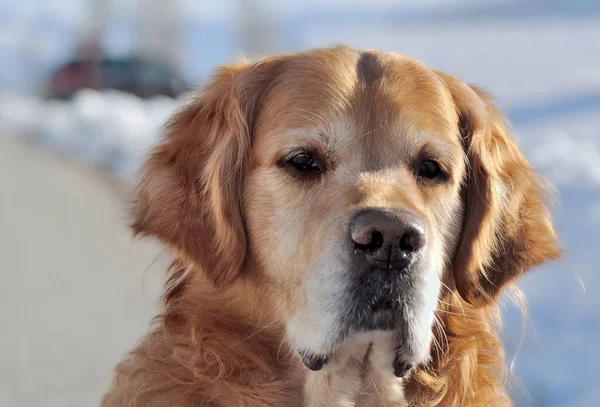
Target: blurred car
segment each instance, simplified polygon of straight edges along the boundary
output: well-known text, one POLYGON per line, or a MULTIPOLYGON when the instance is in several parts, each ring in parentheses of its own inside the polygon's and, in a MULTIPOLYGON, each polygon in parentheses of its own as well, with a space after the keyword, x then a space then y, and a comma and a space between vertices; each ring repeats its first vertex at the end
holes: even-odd
POLYGON ((90 88, 99 90, 106 89, 112 89, 134 94, 142 98, 147 98, 159 95, 163 95, 175 98, 190 89, 184 81, 171 67, 157 61, 140 57, 115 58, 103 57, 97 60, 76 59, 69 62, 57 69, 51 76, 47 91, 48 98, 67 99, 83 88, 90 88))

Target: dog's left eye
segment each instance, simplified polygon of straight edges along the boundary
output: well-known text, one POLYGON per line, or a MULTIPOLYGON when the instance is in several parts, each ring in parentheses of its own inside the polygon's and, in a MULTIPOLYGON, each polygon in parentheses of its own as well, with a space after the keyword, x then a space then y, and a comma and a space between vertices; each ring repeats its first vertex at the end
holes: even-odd
POLYGON ((306 152, 302 152, 290 158, 287 162, 287 164, 297 171, 305 173, 316 173, 320 172, 320 168, 313 155, 306 152))
POLYGON ((421 164, 418 171, 418 177, 425 178, 431 180, 435 180, 441 178, 443 174, 442 170, 437 162, 432 160, 424 160, 421 164))

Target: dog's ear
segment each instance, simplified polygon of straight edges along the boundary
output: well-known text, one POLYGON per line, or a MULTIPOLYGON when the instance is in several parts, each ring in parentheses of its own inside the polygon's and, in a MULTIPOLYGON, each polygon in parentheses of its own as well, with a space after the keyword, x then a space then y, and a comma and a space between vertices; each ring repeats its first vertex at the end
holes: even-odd
POLYGON ((265 67, 269 63, 258 63, 253 65, 242 64, 224 67, 217 70, 212 81, 202 89, 197 97, 172 117, 166 128, 162 142, 152 151, 143 168, 136 203, 133 210, 133 229, 135 234, 155 236, 176 251, 177 255, 195 264, 217 285, 224 285, 235 279, 243 266, 247 248, 241 204, 242 183, 249 159, 251 125, 261 91, 261 84, 266 78, 265 67))
POLYGON ((463 298, 474 306, 483 306, 494 301, 505 285, 531 268, 545 261, 559 257, 556 235, 544 201, 546 190, 544 180, 535 173, 508 132, 502 114, 491 104, 486 93, 439 72, 451 92, 459 114, 459 124, 468 161, 467 175, 462 191, 465 204, 465 215, 461 239, 453 264, 456 287, 463 298))

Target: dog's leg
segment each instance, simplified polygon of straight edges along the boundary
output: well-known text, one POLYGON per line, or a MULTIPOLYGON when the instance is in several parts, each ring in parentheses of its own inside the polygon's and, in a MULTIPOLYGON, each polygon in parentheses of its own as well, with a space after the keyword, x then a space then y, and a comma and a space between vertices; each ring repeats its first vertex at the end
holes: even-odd
POLYGON ((357 407, 384 407, 388 406, 399 407, 407 406, 404 395, 402 380, 395 376, 393 364, 395 359, 396 345, 392 339, 392 335, 387 333, 383 333, 377 335, 371 346, 366 365, 367 373, 357 403, 357 407))
POLYGON ((357 342, 338 351, 321 371, 311 372, 307 375, 304 388, 304 407, 357 407, 356 401, 364 380, 367 374, 365 367, 366 356, 370 346, 369 342, 357 342))

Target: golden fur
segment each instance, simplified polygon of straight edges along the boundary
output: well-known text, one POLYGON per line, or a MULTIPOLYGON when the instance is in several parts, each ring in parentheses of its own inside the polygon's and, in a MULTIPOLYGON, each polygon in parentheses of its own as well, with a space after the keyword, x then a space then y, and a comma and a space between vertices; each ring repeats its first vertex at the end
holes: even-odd
POLYGON ((157 146, 145 165, 133 218, 134 233, 159 238, 178 256, 170 270, 163 310, 153 329, 117 368, 115 380, 102 406, 334 406, 511 406, 504 387, 505 365, 502 348, 495 329, 498 316, 495 301, 509 283, 534 266, 558 256, 555 234, 543 201, 543 182, 533 171, 506 130, 503 118, 483 92, 406 57, 372 51, 364 52, 339 47, 266 58, 257 62, 220 68, 211 82, 169 122, 163 142, 157 146), (307 265, 328 258, 323 247, 332 248, 343 219, 353 209, 381 206, 407 208, 419 214, 431 228, 442 288, 433 331, 430 360, 418 366, 405 380, 382 375, 384 356, 378 357, 379 345, 352 348, 359 357, 338 355, 332 364, 341 366, 317 375, 303 367, 287 335, 286 325, 290 320, 309 321, 309 316, 299 313, 307 304, 301 287, 309 287, 307 265), (327 157, 327 178, 308 185, 286 174, 276 165, 284 152, 298 144, 309 145, 327 157), (435 154, 450 174, 444 185, 426 185, 415 181, 410 168, 412 158, 421 154, 435 154))

